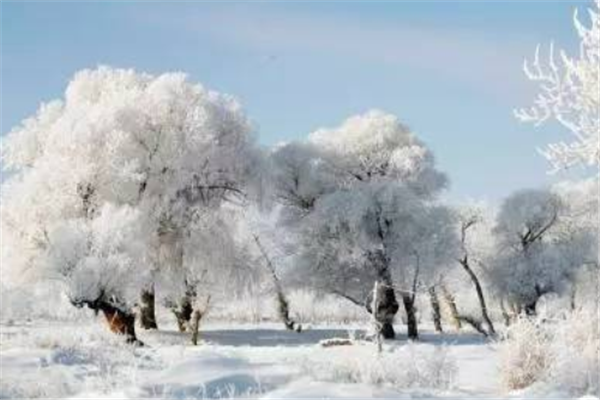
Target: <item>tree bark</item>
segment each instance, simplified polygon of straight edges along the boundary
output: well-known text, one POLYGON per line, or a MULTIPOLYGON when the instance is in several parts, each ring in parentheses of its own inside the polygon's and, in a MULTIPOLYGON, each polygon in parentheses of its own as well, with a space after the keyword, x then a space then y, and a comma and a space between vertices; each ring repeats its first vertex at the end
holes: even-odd
POLYGON ((523 305, 523 309, 526 315, 529 316, 536 316, 537 314, 537 304, 540 299, 543 295, 547 293, 547 291, 543 290, 537 283, 534 288, 535 290, 535 298, 531 300, 523 305))
MULTIPOLYGON (((380 334, 385 339, 395 339, 395 331, 393 325, 394 318, 399 308, 393 289, 384 283, 378 287, 378 294, 377 310, 374 311, 374 317, 381 326, 380 334)), ((367 309, 371 309, 370 305, 367 309)))
POLYGON ((273 280, 273 284, 276 292, 277 306, 278 313, 287 330, 294 330, 301 333, 302 328, 300 324, 298 324, 290 317, 289 308, 289 302, 285 295, 279 278, 277 274, 276 269, 266 251, 262 245, 258 236, 254 235, 255 242, 265 261, 267 267, 273 280))
POLYGON ((478 278, 472 269, 468 260, 468 257, 465 255, 460 261, 460 263, 471 279, 475 287, 480 306, 482 317, 486 324, 487 325, 490 336, 495 336, 496 334, 494 326, 489 316, 485 299, 481 285, 478 278))
POLYGON ((147 290, 143 290, 141 295, 140 316, 140 320, 141 326, 145 329, 158 329, 155 312, 155 296, 154 287, 147 290))
POLYGON ((191 340, 193 345, 197 345, 198 341, 199 331, 199 327, 200 321, 202 317, 202 312, 201 314, 200 310, 195 310, 193 313, 190 326, 191 332, 192 333, 191 340))
POLYGON ((418 326, 416 316, 416 310, 414 306, 414 296, 408 293, 403 293, 402 297, 404 308, 406 313, 407 321, 407 328, 408 338, 412 340, 418 340, 418 326))
POLYGON ((111 331, 117 334, 124 335, 128 343, 139 345, 143 345, 143 343, 137 339, 135 331, 135 315, 132 313, 127 313, 107 303, 99 303, 97 307, 104 315, 111 331))
POLYGON ((446 286, 442 284, 441 286, 442 290, 442 294, 449 311, 450 319, 456 330, 458 331, 462 328, 462 324, 454 295, 448 290, 446 286))
POLYGON ((504 323, 506 327, 510 326, 511 322, 511 317, 507 311, 504 304, 504 300, 501 299, 500 302, 500 306, 502 314, 504 321, 504 323))
POLYGON ((367 311, 372 314, 381 327, 380 334, 385 339, 395 339, 395 331, 393 325, 394 318, 399 308, 393 289, 383 284, 378 287, 378 300, 377 304, 378 306, 377 310, 373 311, 370 296, 366 304, 367 311))
POLYGON ((71 300, 71 303, 78 308, 87 307, 95 312, 95 313, 102 312, 107 322, 109 329, 116 334, 123 335, 126 337, 127 343, 143 346, 142 342, 138 340, 135 331, 135 314, 132 312, 126 311, 114 305, 119 303, 108 302, 104 300, 104 294, 102 293, 99 298, 93 301, 87 300, 71 300))
POLYGON ((576 308, 577 289, 577 285, 576 282, 573 282, 571 288, 569 295, 570 305, 571 312, 572 310, 573 312, 576 308))
POLYGON ((536 311, 537 304, 537 300, 538 299, 534 300, 525 304, 523 308, 524 311, 527 316, 536 316, 537 312, 536 311))
MULTIPOLYGON (((379 279, 378 292, 378 309, 373 311, 371 305, 372 299, 367 299, 366 306, 368 312, 373 313, 375 319, 381 326, 381 334, 384 339, 395 339, 395 331, 393 325, 394 318, 399 308, 396 298, 392 280, 387 260, 382 251, 378 251, 368 254, 368 260, 376 269, 379 279)), ((372 294, 368 297, 373 297, 372 294)))
POLYGON ((211 298, 212 297, 208 296, 205 304, 202 309, 199 308, 194 310, 191 317, 191 321, 189 325, 191 333, 191 340, 193 345, 197 345, 198 341, 200 321, 206 314, 209 310, 209 307, 211 298))
POLYGON ((465 322, 470 325, 477 331, 487 337, 489 337, 490 333, 483 328, 482 325, 481 321, 478 320, 470 316, 460 316, 461 321, 465 322))
POLYGON ((301 325, 296 323, 289 315, 289 303, 287 299, 281 290, 277 290, 277 297, 278 313, 286 328, 288 330, 299 332, 301 331, 301 325))
POLYGON ((178 328, 180 332, 186 332, 189 326, 192 317, 193 309, 192 304, 192 300, 189 295, 185 295, 180 301, 172 310, 177 320, 178 328))
POLYGON ((432 318, 434 325, 435 331, 441 333, 443 332, 443 329, 441 320, 440 305, 438 297, 436 291, 435 286, 431 286, 428 290, 429 294, 431 308, 432 314, 432 318))

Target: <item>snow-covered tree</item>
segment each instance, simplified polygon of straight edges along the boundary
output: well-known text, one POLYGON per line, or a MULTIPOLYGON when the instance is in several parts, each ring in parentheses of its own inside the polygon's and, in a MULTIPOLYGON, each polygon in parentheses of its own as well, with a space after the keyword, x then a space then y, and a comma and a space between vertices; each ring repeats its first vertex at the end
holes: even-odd
POLYGON ((446 210, 431 204, 432 199, 446 184, 445 176, 436 170, 431 152, 395 117, 376 110, 347 119, 338 129, 322 129, 311 134, 306 142, 283 145, 274 151, 273 158, 275 167, 275 196, 283 206, 281 224, 294 232, 297 250, 293 275, 302 282, 325 292, 337 294, 361 305, 369 306, 374 282, 379 282, 378 310, 371 310, 383 327, 382 334, 387 338, 394 337, 392 321, 399 307, 395 293, 401 293, 405 307, 411 321, 411 336, 416 338, 416 318, 414 314, 414 296, 418 281, 427 277, 429 269, 440 265, 439 259, 447 256, 452 240, 451 216, 446 210))
POLYGON ((568 208, 558 195, 549 190, 523 190, 515 193, 506 199, 499 213, 494 231, 496 238, 497 254, 490 264, 491 268, 490 273, 491 284, 517 306, 517 310, 523 310, 528 314, 535 314, 538 300, 546 293, 561 293, 573 280, 576 271, 585 264, 597 259, 597 228, 591 229, 572 223, 568 218, 568 208))
MULTIPOLYGON (((250 181, 259 174, 255 168, 261 163, 253 145, 252 129, 240 106, 233 98, 210 91, 187 81, 185 75, 179 73, 156 76, 125 70, 101 67, 78 72, 67 88, 64 101, 55 101, 41 107, 37 114, 9 133, 3 144, 2 154, 4 166, 16 171, 2 189, 2 233, 11 245, 2 247, 3 264, 9 276, 26 282, 44 276, 48 269, 41 268, 54 248, 50 230, 55 226, 85 219, 92 226, 105 206, 133 208, 147 234, 136 239, 149 248, 137 276, 150 276, 145 280, 136 279, 139 291, 151 289, 157 271, 178 269, 177 279, 197 278, 206 267, 198 266, 200 272, 180 265, 188 255, 181 253, 193 235, 206 226, 215 227, 214 219, 207 209, 217 210, 224 201, 247 194, 250 181)), ((111 305, 128 314, 130 304, 117 297, 116 293, 105 293, 111 305)), ((78 294, 78 303, 98 307, 97 291, 78 294)), ((106 263, 97 263, 95 276, 99 278, 111 273, 106 263)), ((69 281, 73 276, 64 273, 64 266, 54 262, 54 272, 69 281)), ((209 247, 212 243, 202 243, 202 249, 209 247)), ((120 279, 124 286, 132 283, 120 279)))
POLYGON ((497 241, 497 253, 491 263, 492 268, 490 272, 493 285, 498 288, 498 292, 506 296, 520 308, 524 308, 527 313, 533 314, 538 300, 542 295, 554 291, 556 285, 560 284, 560 274, 555 265, 548 264, 547 239, 550 234, 550 229, 557 224, 562 205, 559 198, 548 190, 537 190, 529 189, 515 192, 504 201, 497 216, 497 221, 494 231, 497 241))
POLYGON ((491 319, 482 281, 480 272, 486 270, 484 263, 493 253, 493 245, 494 241, 491 233, 490 210, 483 205, 470 204, 462 207, 458 210, 458 227, 460 238, 460 253, 458 262, 464 272, 466 272, 475 289, 481 314, 481 319, 487 327, 484 329, 479 321, 466 316, 458 316, 462 320, 472 324, 478 330, 486 335, 495 336, 495 329, 491 319))
POLYGON ((527 77, 540 85, 540 92, 531 108, 517 110, 516 115, 520 120, 534 123, 540 125, 554 118, 574 136, 572 141, 568 143, 563 142, 551 144, 541 153, 558 169, 578 164, 589 165, 600 165, 600 124, 599 120, 600 108, 600 81, 599 77, 600 51, 600 0, 595 0, 595 7, 589 10, 590 21, 588 25, 580 21, 576 11, 574 15, 574 25, 580 39, 579 55, 573 57, 561 50, 557 59, 554 48, 551 44, 547 65, 541 65, 538 46, 532 65, 526 62, 524 67, 527 77))
POLYGON ((598 302, 596 285, 600 263, 598 254, 599 228, 598 224, 599 210, 598 196, 599 192, 599 178, 597 177, 571 182, 565 182, 555 185, 552 189, 561 199, 565 206, 557 232, 561 242, 557 249, 561 249, 568 262, 572 264, 582 263, 580 269, 575 265, 569 278, 571 285, 571 308, 574 309, 586 303, 590 305, 598 302), (575 297, 581 297, 583 301, 577 302, 575 297), (587 293, 588 298, 584 297, 587 293))
POLYGON ((144 226, 144 221, 140 212, 129 206, 116 207, 110 204, 105 204, 92 219, 83 218, 58 221, 52 226, 48 227, 48 242, 47 253, 44 261, 50 272, 66 280, 70 302, 78 307, 87 306, 94 310, 103 312, 111 329, 117 333, 126 334, 128 342, 137 342, 134 327, 134 316, 128 312, 138 300, 140 287, 150 278, 147 265, 149 250, 143 239, 148 236, 144 226))

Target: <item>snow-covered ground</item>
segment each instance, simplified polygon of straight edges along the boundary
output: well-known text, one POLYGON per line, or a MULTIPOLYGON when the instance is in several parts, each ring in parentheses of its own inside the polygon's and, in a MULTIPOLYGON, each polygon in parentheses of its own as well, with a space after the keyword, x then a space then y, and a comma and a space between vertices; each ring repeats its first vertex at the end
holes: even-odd
POLYGON ((97 321, 76 323, 70 322, 22 323, 2 324, 1 329, 0 357, 1 369, 0 398, 178 398, 298 398, 379 397, 393 398, 438 397, 442 398, 497 397, 503 394, 498 381, 496 345, 473 333, 449 333, 440 335, 424 330, 420 343, 408 344, 401 328, 398 340, 386 343, 382 354, 378 355, 374 344, 359 341, 349 346, 323 347, 319 342, 329 338, 360 337, 364 331, 337 327, 313 327, 299 333, 285 331, 277 324, 266 323, 258 325, 209 323, 202 329, 202 342, 196 347, 190 345, 188 336, 172 330, 139 333, 146 346, 139 348, 124 345, 97 321))
POLYGON ((374 343, 358 340, 347 346, 323 347, 321 341, 333 338, 362 338, 365 326, 313 326, 300 333, 285 331, 278 323, 251 324, 208 322, 203 326, 200 345, 196 346, 190 344, 188 335, 180 333, 170 326, 159 331, 140 331, 139 335, 146 345, 142 348, 124 344, 122 339, 108 332, 98 316, 98 321, 84 319, 79 322, 5 322, 0 325, 0 398, 57 398, 130 399, 151 398, 188 399, 221 398, 393 398, 397 399, 428 398, 462 399, 467 398, 552 398, 543 388, 509 393, 504 390, 500 378, 500 345, 471 332, 437 334, 426 328, 421 331, 421 340, 417 343, 407 343, 403 325, 398 325, 399 339, 384 343, 383 353, 378 354, 374 343))

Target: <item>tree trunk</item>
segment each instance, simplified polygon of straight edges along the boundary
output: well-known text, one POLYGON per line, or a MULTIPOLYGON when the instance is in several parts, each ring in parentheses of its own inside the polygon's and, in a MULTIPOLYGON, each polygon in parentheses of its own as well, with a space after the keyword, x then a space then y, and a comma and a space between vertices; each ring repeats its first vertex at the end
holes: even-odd
POLYGON ((395 331, 393 325, 394 318, 399 308, 393 289, 386 285, 383 284, 378 287, 378 307, 376 311, 372 310, 371 299, 368 300, 366 306, 368 312, 373 314, 374 318, 381 327, 380 334, 385 339, 395 339, 395 331))
POLYGON ((100 303, 97 308, 98 310, 102 311, 112 332, 125 336, 128 343, 139 345, 143 345, 143 343, 137 339, 135 332, 135 315, 132 313, 127 313, 118 309, 111 305, 106 303, 100 303))
POLYGON ((367 302, 367 310, 373 314, 374 318, 380 326, 380 334, 385 339, 395 339, 395 331, 393 325, 394 318, 399 308, 393 288, 383 283, 378 285, 377 302, 377 310, 372 310, 371 300, 367 302))
POLYGON ((536 311, 537 303, 537 299, 525 304, 523 308, 524 311, 527 316, 536 316, 537 312, 536 311))
MULTIPOLYGON (((382 340, 383 339, 382 330, 383 326, 380 323, 375 316, 377 314, 371 314, 373 315, 375 335, 375 340, 377 345, 378 353, 381 353, 383 349, 383 345, 382 340)), ((380 289, 380 285, 379 281, 375 281, 374 286, 372 293, 373 301, 372 299, 372 304, 371 308, 375 310, 379 310, 379 294, 381 293, 380 289)))
POLYGON ((475 287, 480 306, 482 317, 486 324, 487 325, 490 336, 495 336, 496 334, 494 326, 489 316, 485 299, 481 285, 478 278, 470 266, 467 256, 460 260, 460 263, 470 277, 475 287))
POLYGON ((441 320, 440 305, 438 297, 436 291, 435 286, 431 286, 428 290, 430 299, 430 303, 432 311, 432 318, 434 326, 436 332, 442 333, 443 331, 441 320))
POLYGON ((287 330, 291 330, 299 332, 301 331, 301 325, 297 324, 289 315, 289 303, 282 291, 278 287, 277 292, 277 307, 279 315, 285 326, 287 330))
POLYGON ((414 298, 411 294, 405 293, 402 296, 403 303, 406 314, 407 320, 407 328, 408 338, 412 340, 418 340, 418 328, 416 316, 416 311, 414 305, 414 298))
POLYGON ((178 328, 180 332, 186 332, 191 320, 193 311, 192 300, 189 295, 185 295, 180 301, 172 310, 177 320, 178 328))
POLYGON ((529 316, 536 316, 537 314, 537 304, 540 299, 546 292, 537 284, 536 284, 534 288, 535 288, 535 298, 533 299, 529 302, 525 304, 523 308, 526 315, 529 316))
POLYGON ((511 317, 507 311, 504 304, 504 300, 502 298, 500 301, 500 305, 501 311, 504 321, 504 323, 506 327, 510 326, 511 322, 511 317))
POLYGON ((140 316, 140 320, 141 326, 145 329, 158 329, 157 325, 155 313, 155 297, 154 286, 148 290, 143 290, 141 296, 140 316))
POLYGON ((204 309, 195 309, 192 314, 191 321, 189 325, 191 333, 191 340, 193 345, 197 345, 198 341, 200 321, 206 314, 209 310, 209 307, 211 298, 209 295, 203 308, 204 309))
MULTIPOLYGON (((396 299, 390 272, 389 271, 387 259, 381 250, 371 253, 368 257, 369 261, 378 272, 379 283, 378 288, 378 309, 373 311, 371 305, 372 299, 367 299, 366 306, 368 312, 373 313, 375 319, 381 326, 381 334, 384 339, 395 339, 395 332, 393 326, 393 320, 399 308, 399 305, 396 299)), ((371 292, 369 297, 373 297, 371 292)))
POLYGON ((577 284, 574 282, 573 282, 571 287, 569 299, 570 299, 570 307, 571 311, 574 311, 576 308, 577 288, 577 284))
POLYGON ((454 295, 448 290, 446 286, 442 284, 441 286, 442 290, 442 294, 446 304, 448 308, 450 319, 456 330, 458 331, 462 328, 462 324, 459 312, 456 303, 454 295))
POLYGON ((199 333, 199 326, 202 315, 202 314, 199 310, 195 310, 192 317, 191 321, 190 328, 192 334, 191 339, 193 345, 197 345, 199 333))
POLYGON ((254 235, 255 242, 264 259, 265 259, 267 269, 268 269, 273 280, 273 284, 276 292, 277 304, 277 309, 280 317, 286 329, 301 332, 302 328, 300 324, 296 324, 290 316, 289 313, 289 302, 286 297, 282 288, 280 280, 276 272, 276 269, 266 251, 262 245, 258 236, 254 235))

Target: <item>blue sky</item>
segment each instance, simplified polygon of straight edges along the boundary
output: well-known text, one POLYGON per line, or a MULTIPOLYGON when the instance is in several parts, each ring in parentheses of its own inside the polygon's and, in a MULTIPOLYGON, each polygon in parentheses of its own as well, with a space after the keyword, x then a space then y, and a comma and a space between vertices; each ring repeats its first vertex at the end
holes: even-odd
POLYGON ((41 102, 60 97, 74 71, 103 64, 150 72, 183 71, 209 88, 233 94, 241 100, 258 129, 261 143, 268 144, 303 137, 317 128, 335 126, 350 115, 377 108, 399 115, 434 151, 440 167, 449 174, 452 184, 449 194, 451 199, 482 198, 495 201, 517 188, 544 185, 560 179, 581 175, 581 171, 549 177, 547 163, 535 150, 547 142, 567 137, 562 128, 552 125, 541 128, 521 124, 512 116, 512 108, 531 104, 535 91, 522 72, 522 61, 533 54, 537 43, 548 44, 551 40, 571 51, 577 51, 577 38, 571 24, 574 8, 584 9, 592 3, 581 1, 505 1, 496 2, 454 1, 340 2, 108 2, 1 2, 1 104, 0 132, 4 134, 35 111, 41 102))

